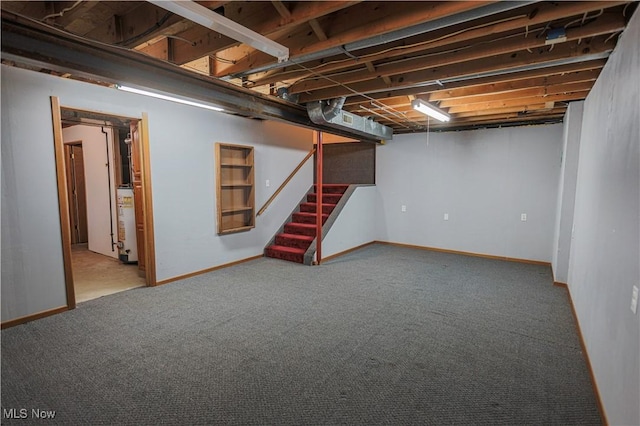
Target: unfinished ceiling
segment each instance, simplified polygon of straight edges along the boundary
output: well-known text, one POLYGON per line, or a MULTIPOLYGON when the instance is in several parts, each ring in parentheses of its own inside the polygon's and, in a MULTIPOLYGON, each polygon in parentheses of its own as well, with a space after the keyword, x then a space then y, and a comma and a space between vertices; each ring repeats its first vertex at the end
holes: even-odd
POLYGON ((270 56, 147 2, 89 1, 2 1, 3 21, 21 15, 90 40, 127 48, 242 87, 298 104, 347 97, 342 109, 392 127, 395 134, 431 129, 459 129, 561 121, 569 102, 585 99, 636 7, 636 2, 610 1, 558 2, 497 2, 477 1, 445 2, 300 1, 201 1, 197 3, 289 48, 290 59, 282 63, 270 56), (412 109, 410 102, 419 98, 449 113, 452 121, 446 123, 435 121, 412 109))

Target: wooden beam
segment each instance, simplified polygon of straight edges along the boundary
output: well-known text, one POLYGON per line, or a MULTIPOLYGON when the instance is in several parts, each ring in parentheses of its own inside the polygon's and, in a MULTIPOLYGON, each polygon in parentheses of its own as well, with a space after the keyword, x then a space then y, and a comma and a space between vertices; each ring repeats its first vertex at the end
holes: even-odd
MULTIPOLYGON (((613 7, 625 3, 618 1, 592 1, 590 2, 568 2, 535 4, 523 10, 523 14, 491 24, 492 16, 483 20, 473 21, 478 26, 469 28, 470 24, 466 24, 431 32, 400 41, 373 48, 365 49, 358 52, 359 60, 365 59, 373 62, 411 54, 424 50, 465 42, 489 35, 495 36, 519 29, 532 28, 537 25, 569 17, 613 7)), ((290 70, 286 72, 282 70, 260 78, 249 77, 254 81, 256 86, 278 82, 284 79, 299 79, 309 75, 306 71, 290 70)), ((334 61, 324 64, 318 61, 310 62, 305 65, 325 73, 344 69, 358 62, 353 59, 346 59, 336 63, 334 61)))
POLYGON ((365 61, 364 63, 367 69, 370 73, 375 73, 376 71, 375 67, 373 65, 370 61, 365 61))
MULTIPOLYGON (((94 29, 83 35, 90 39, 110 44, 120 44, 125 47, 133 48, 151 40, 158 40, 158 34, 177 34, 171 29, 175 24, 184 31, 185 18, 175 15, 167 15, 166 11, 146 2, 94 2, 99 4, 92 11, 92 16, 98 16, 98 11, 107 8, 111 8, 111 16, 96 23, 94 29), (126 10, 113 9, 120 3, 129 5, 126 10)), ((194 23, 188 22, 190 28, 194 23)))
POLYGON ((441 108, 447 108, 455 106, 476 104, 474 103, 501 101, 505 100, 518 99, 533 97, 542 97, 566 93, 585 91, 590 91, 594 83, 595 82, 585 82, 569 83, 561 85, 556 85, 544 87, 538 87, 495 93, 489 93, 482 95, 460 98, 449 99, 441 101, 438 106, 441 108))
POLYGON ((153 57, 164 60, 169 61, 170 57, 170 39, 164 38, 158 42, 148 46, 140 50, 141 52, 153 57))
MULTIPOLYGON (((571 58, 577 58, 591 54, 602 54, 610 52, 615 44, 615 40, 602 36, 592 39, 588 44, 583 41, 580 45, 576 42, 558 45, 552 50, 542 48, 535 50, 530 53, 526 51, 522 52, 505 54, 487 58, 425 70, 420 70, 391 77, 393 87, 398 89, 417 85, 421 85, 438 80, 463 77, 480 73, 508 70, 514 68, 571 58)), ((304 103, 313 100, 320 100, 343 96, 350 96, 354 93, 342 87, 334 87, 315 91, 308 93, 300 93, 300 102, 304 103)), ((348 85, 351 89, 361 93, 372 93, 388 90, 390 86, 378 79, 371 79, 348 85)))
POLYGON ((319 41, 326 41, 328 38, 317 19, 313 18, 315 19, 310 19, 308 22, 315 34, 319 41))
POLYGON ((547 76, 492 83, 486 84, 474 85, 458 88, 440 90, 432 92, 428 94, 428 101, 432 102, 451 99, 461 99, 491 93, 499 93, 537 87, 542 87, 572 83, 576 83, 591 82, 596 80, 600 73, 601 69, 593 69, 595 70, 580 71, 547 76))
POLYGON ((459 118, 472 117, 480 117, 489 115, 493 115, 509 113, 513 113, 529 111, 545 110, 546 108, 545 103, 534 103, 534 104, 514 106, 516 107, 497 108, 492 110, 478 110, 458 113, 454 114, 453 119, 456 120, 459 118))
MULTIPOLYGON (((424 54, 429 56, 376 65, 376 73, 381 77, 395 75, 424 69, 428 69, 490 57, 528 50, 540 49, 547 50, 552 48, 545 44, 546 40, 542 38, 524 38, 518 35, 504 39, 489 39, 490 43, 484 47, 469 49, 462 46, 459 51, 431 56, 435 53, 445 53, 439 52, 424 51, 424 54)), ((566 30, 567 42, 578 40, 621 31, 625 26, 623 16, 614 15, 601 18, 590 25, 580 28, 566 30)), ((297 93, 331 87, 332 83, 324 79, 313 79, 294 84, 289 89, 290 93, 297 93)), ((370 79, 370 73, 362 71, 329 76, 332 80, 347 84, 370 79)), ((477 43, 485 42, 481 40, 477 43)))
POLYGON ((274 7, 283 19, 285 22, 290 20, 291 18, 291 13, 287 7, 282 1, 276 0, 271 0, 271 2, 274 7))
POLYGON ((492 101, 461 105, 452 107, 447 110, 448 113, 453 114, 463 112, 494 109, 529 105, 530 104, 538 104, 546 102, 572 101, 585 99, 588 94, 588 91, 581 91, 565 94, 561 94, 544 97, 532 97, 500 101, 492 101))
MULTIPOLYGON (((244 26, 263 35, 268 36, 278 33, 284 33, 314 18, 318 18, 358 3, 360 1, 310 1, 297 3, 296 8, 290 11, 290 19, 283 23, 280 14, 269 13, 267 9, 272 7, 269 3, 259 2, 231 2, 224 7, 227 17, 244 26)), ((194 28, 178 35, 195 42, 196 46, 179 46, 175 52, 175 62, 181 64, 206 55, 224 50, 239 44, 238 42, 201 27, 194 28)), ((240 58, 248 54, 253 55, 256 51, 246 47, 235 52, 225 52, 224 57, 230 60, 235 60, 234 54, 240 58)), ((221 69, 220 73, 226 72, 221 69)))

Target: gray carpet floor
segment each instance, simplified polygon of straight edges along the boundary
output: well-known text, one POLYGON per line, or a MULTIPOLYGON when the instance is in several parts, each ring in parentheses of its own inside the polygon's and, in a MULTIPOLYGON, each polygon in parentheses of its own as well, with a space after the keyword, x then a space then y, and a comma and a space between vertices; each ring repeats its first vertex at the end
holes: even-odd
POLYGON ((32 409, 56 411, 53 423, 105 425, 208 424, 268 425, 373 424, 405 425, 412 424, 571 425, 600 424, 600 417, 565 289, 553 286, 549 267, 500 261, 375 244, 315 267, 264 258, 155 288, 138 288, 84 303, 75 310, 2 331, 2 390, 3 424, 47 423, 30 417, 32 409), (29 419, 16 421, 5 418, 8 409, 27 409, 29 419))

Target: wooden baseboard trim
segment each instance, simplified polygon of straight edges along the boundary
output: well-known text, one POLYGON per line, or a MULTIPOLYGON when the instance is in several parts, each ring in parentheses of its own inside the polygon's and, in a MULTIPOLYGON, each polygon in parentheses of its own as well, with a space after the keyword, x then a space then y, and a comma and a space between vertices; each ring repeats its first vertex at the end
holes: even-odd
MULTIPOLYGON (((366 243, 335 254, 326 257, 320 260, 323 262, 329 261, 338 257, 352 252, 365 247, 376 243, 376 241, 373 241, 366 243)), ((315 261, 314 264, 316 264, 315 261)))
POLYGON ((10 320, 0 323, 0 329, 3 329, 12 327, 43 318, 63 312, 70 310, 67 305, 60 307, 44 311, 10 320))
POLYGON ((225 268, 233 266, 250 261, 258 259, 263 257, 263 254, 251 257, 228 263, 209 268, 178 276, 163 280, 156 283, 156 285, 161 285, 173 282, 203 274, 225 268))
POLYGON ((380 241, 375 241, 375 243, 395 246, 409 248, 438 252, 484 258, 495 260, 500 260, 512 262, 547 266, 551 266, 550 262, 532 260, 500 256, 454 250, 433 247, 405 244, 392 242, 380 241))
POLYGON ((567 294, 572 314, 577 331, 582 351, 585 357, 587 368, 589 372, 590 378, 595 395, 597 404, 603 425, 608 426, 609 425, 604 407, 596 381, 592 366, 587 349, 583 336, 569 288, 566 283, 558 283, 554 282, 554 285, 558 285, 567 289, 567 294))
POLYGON ((568 285, 567 284, 562 282, 554 281, 553 284, 554 286, 566 288, 568 289, 568 285))

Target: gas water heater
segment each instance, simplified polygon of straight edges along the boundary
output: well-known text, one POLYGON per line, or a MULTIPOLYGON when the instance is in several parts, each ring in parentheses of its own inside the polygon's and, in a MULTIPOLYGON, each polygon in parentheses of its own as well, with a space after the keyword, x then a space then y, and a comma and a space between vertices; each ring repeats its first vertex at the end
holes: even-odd
POLYGON ((118 237, 119 259, 124 263, 136 263, 138 260, 135 217, 133 189, 128 187, 117 188, 118 225, 118 237))

